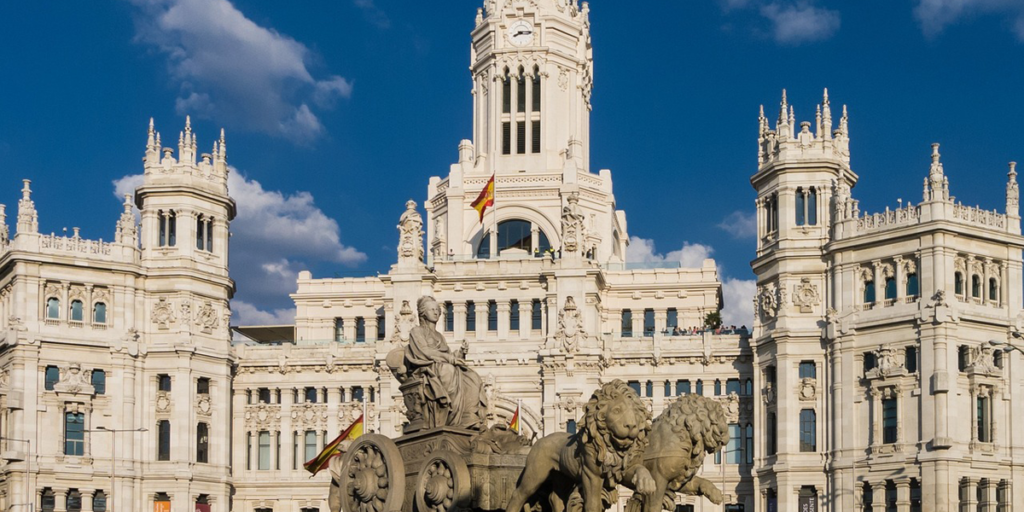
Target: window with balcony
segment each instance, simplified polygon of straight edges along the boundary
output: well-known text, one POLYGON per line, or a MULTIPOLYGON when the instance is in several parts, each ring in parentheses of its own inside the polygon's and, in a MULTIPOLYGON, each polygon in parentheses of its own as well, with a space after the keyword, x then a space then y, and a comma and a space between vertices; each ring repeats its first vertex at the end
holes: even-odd
POLYGON ((972 275, 972 298, 980 299, 982 296, 981 288, 982 288, 980 275, 972 275))
POLYGON ((916 297, 919 293, 919 282, 918 277, 916 273, 911 273, 907 275, 906 290, 906 295, 909 297, 916 297))
POLYGON ((884 286, 885 298, 888 301, 894 301, 897 297, 897 288, 896 279, 893 277, 887 277, 884 282, 884 286))
POLYGON ((863 304, 868 305, 875 303, 876 298, 875 284, 873 280, 871 281, 864 281, 863 304))
POLYGON ((83 322, 84 318, 83 301, 75 299, 77 300, 72 300, 71 304, 69 317, 71 321, 78 322, 83 322))
POLYGON ((344 326, 344 320, 341 318, 335 318, 334 323, 334 340, 337 342, 341 342, 345 341, 344 326))
POLYGON ((106 304, 103 302, 97 302, 93 308, 93 323, 99 325, 104 325, 107 323, 106 304))
POLYGON ((643 321, 644 337, 653 337, 655 330, 655 317, 653 309, 645 309, 643 313, 643 321))
POLYGON ((52 320, 58 320, 60 317, 60 300, 54 297, 47 298, 46 318, 52 320))
POLYGON ((621 313, 621 321, 620 325, 621 331, 623 337, 632 337, 632 311, 629 309, 624 309, 621 313))
POLYGON ((964 274, 958 271, 955 274, 955 295, 961 296, 964 295, 964 274))

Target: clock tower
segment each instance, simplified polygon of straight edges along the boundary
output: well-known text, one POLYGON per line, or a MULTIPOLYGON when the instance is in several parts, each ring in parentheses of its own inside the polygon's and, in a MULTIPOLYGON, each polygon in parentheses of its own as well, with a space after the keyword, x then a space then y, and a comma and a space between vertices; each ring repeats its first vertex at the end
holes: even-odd
POLYGON ((473 79, 474 120, 473 140, 477 157, 488 159, 490 169, 499 173, 561 168, 565 154, 581 159, 584 170, 589 167, 589 117, 593 67, 587 2, 580 7, 576 0, 488 0, 478 12, 472 38, 471 72, 473 79))

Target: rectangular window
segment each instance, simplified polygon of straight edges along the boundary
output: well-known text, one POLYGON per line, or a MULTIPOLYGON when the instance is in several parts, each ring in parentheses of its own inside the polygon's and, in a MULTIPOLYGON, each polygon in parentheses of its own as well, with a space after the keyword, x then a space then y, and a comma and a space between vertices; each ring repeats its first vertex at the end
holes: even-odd
POLYGON ((695 394, 702 396, 704 395, 704 391, 703 384, 702 380, 698 379, 696 382, 696 392, 695 394))
POLYGON ((537 120, 532 121, 532 145, 531 149, 532 153, 540 153, 541 149, 541 121, 537 120))
POLYGON ((197 380, 197 394, 202 395, 206 395, 210 393, 210 379, 208 378, 202 377, 197 380))
POLYGON ((526 123, 522 121, 516 122, 516 138, 517 136, 516 144, 517 154, 526 154, 526 123))
POLYGON ((496 301, 490 300, 492 301, 488 301, 488 316, 487 320, 488 324, 488 331, 492 332, 497 331, 498 325, 498 317, 497 306, 496 301))
POLYGON ((317 454, 317 447, 316 432, 308 429, 305 433, 305 460, 307 461, 311 460, 315 458, 317 454))
POLYGON ((722 394, 722 390, 721 381, 716 379, 714 385, 714 395, 717 396, 721 396, 722 394))
POLYGON ((82 456, 84 453, 84 413, 75 413, 69 412, 65 414, 65 443, 64 454, 72 456, 82 456))
POLYGON ((961 372, 965 372, 968 366, 970 366, 970 362, 969 347, 961 344, 958 348, 958 370, 961 372))
POLYGON ((676 380, 676 395, 679 396, 685 395, 691 393, 691 385, 689 380, 676 380))
POLYGON ((445 305, 445 332, 454 332, 454 307, 452 301, 448 301, 444 303, 445 305))
POLYGON ((873 352, 865 352, 863 355, 863 369, 865 373, 877 367, 877 355, 873 352))
POLYGON ((366 330, 365 319, 362 317, 356 317, 356 342, 366 342, 366 330))
POLYGON ((666 327, 670 334, 677 334, 673 331, 678 327, 678 310, 675 308, 669 308, 667 311, 667 318, 666 327))
POLYGON ((105 393, 106 375, 104 370, 100 369, 93 369, 91 376, 91 383, 97 395, 104 395, 105 393))
POLYGON ((293 432, 293 470, 297 470, 299 466, 300 458, 300 436, 299 432, 293 432))
POLYGON ((382 314, 377 317, 376 341, 383 341, 385 338, 386 319, 382 314))
POLYGON ((885 512, 897 512, 898 509, 897 504, 897 489, 895 483, 890 480, 885 483, 885 512))
POLYGON ((636 396, 642 396, 641 393, 641 385, 639 381, 636 381, 632 380, 627 383, 630 388, 638 395, 636 396))
POLYGON ((905 350, 905 366, 906 370, 910 373, 916 373, 918 366, 917 346, 908 346, 905 350))
MULTIPOLYGON (((922 512, 922 496, 920 482, 916 479, 911 479, 910 486, 910 512, 922 512)), ((999 503, 1003 503, 1001 499, 999 503)))
POLYGON ((805 211, 805 202, 804 191, 802 188, 798 188, 796 192, 795 205, 795 222, 797 226, 803 226, 806 224, 805 211))
POLYGON ((897 409, 898 405, 896 397, 882 399, 883 440, 883 443, 890 444, 897 442, 898 424, 898 413, 897 409))
POLYGON ((623 337, 632 337, 632 313, 630 309, 624 309, 621 313, 621 332, 623 337))
POLYGON ((507 121, 502 123, 502 155, 511 155, 511 123, 507 121))
POLYGON ((910 297, 918 296, 919 292, 919 284, 918 277, 916 273, 912 273, 907 276, 906 291, 906 295, 910 297))
POLYGON ((92 506, 93 512, 107 512, 107 500, 105 495, 102 490, 98 490, 94 493, 92 501, 93 507, 92 506))
POLYGON ((653 381, 647 381, 645 387, 645 397, 653 397, 654 392, 653 391, 653 381))
POLYGON ((316 387, 305 387, 304 390, 304 399, 305 403, 317 403, 318 394, 316 387))
POLYGON ((197 463, 208 463, 209 457, 209 426, 205 423, 198 423, 197 428, 197 448, 196 459, 197 463))
POLYGON ((510 302, 509 318, 510 322, 510 331, 518 331, 520 328, 520 317, 519 304, 518 300, 513 299, 510 302))
POLYGON ((803 409, 800 414, 800 452, 816 452, 816 412, 812 409, 803 409))
POLYGON ((171 392, 172 381, 170 376, 166 374, 160 374, 157 376, 158 384, 158 390, 162 392, 171 392))
POLYGON ((808 378, 811 379, 816 379, 816 365, 814 361, 801 361, 799 367, 799 378, 802 379, 808 378))
POLYGON ((517 112, 521 113, 526 111, 526 89, 525 78, 521 72, 517 82, 516 86, 517 94, 517 112))
POLYGON ((466 306, 466 332, 476 332, 476 309, 474 301, 467 301, 466 306))
POLYGON ((977 420, 978 442, 991 443, 990 397, 977 397, 977 420))
POLYGON ((44 389, 49 391, 53 390, 55 385, 59 382, 59 371, 58 367, 54 366, 47 366, 45 370, 44 377, 44 389))
POLYGON ((534 330, 538 330, 538 331, 542 329, 542 314, 541 301, 538 299, 533 299, 531 303, 531 329, 534 330))
POLYGON ((744 449, 745 453, 745 462, 748 464, 753 464, 754 446, 754 439, 753 424, 747 423, 745 430, 745 445, 744 449))
POLYGON ((506 75, 503 82, 502 89, 502 112, 506 114, 510 113, 511 107, 511 82, 506 69, 506 75))
POLYGON ((669 397, 673 396, 672 392, 673 390, 671 381, 665 381, 664 384, 664 396, 669 397))
POLYGON ((270 470, 270 431, 260 431, 258 435, 258 470, 270 470))
POLYGON ((777 451, 777 418, 774 412, 767 413, 766 430, 766 453, 768 456, 775 455, 777 451))
POLYGON ((730 464, 740 464, 743 460, 742 445, 743 439, 740 425, 736 424, 729 424, 728 427, 730 438, 726 447, 726 462, 730 464))
POLYGON ((885 292, 885 300, 895 300, 897 297, 897 286, 895 278, 886 278, 884 282, 885 292))
POLYGON ((158 461, 170 461, 171 432, 171 423, 167 420, 160 420, 158 423, 158 461))
POLYGON ((264 404, 271 404, 271 390, 268 388, 258 388, 257 392, 258 396, 258 402, 264 404))
POLYGON ((654 337, 655 325, 654 309, 645 309, 643 315, 643 319, 644 337, 654 337))
POLYGON ((566 429, 567 433, 572 434, 576 434, 577 432, 577 427, 576 420, 572 419, 571 419, 567 421, 566 425, 566 429))
POLYGON ((247 431, 246 436, 246 470, 252 470, 252 433, 247 431))
POLYGON ((360 386, 356 386, 352 388, 351 395, 351 400, 355 402, 362 402, 364 398, 365 394, 364 392, 364 388, 360 386))

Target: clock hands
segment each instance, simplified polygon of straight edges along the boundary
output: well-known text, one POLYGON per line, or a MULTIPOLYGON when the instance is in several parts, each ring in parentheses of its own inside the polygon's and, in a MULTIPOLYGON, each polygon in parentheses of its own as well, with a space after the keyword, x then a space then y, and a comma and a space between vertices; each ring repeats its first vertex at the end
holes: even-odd
POLYGON ((520 30, 520 31, 513 35, 513 37, 517 37, 521 35, 530 35, 534 32, 527 30, 520 30))

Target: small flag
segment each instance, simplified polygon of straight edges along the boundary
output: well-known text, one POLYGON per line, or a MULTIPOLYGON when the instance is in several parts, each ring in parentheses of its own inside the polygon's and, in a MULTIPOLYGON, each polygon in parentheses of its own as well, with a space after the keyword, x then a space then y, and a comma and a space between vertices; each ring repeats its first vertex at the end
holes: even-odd
POLYGON ((482 222, 487 208, 493 206, 495 197, 494 190, 495 178, 492 173, 492 176, 471 206, 478 211, 481 224, 482 222))
POLYGON ((338 449, 342 441, 348 439, 353 440, 359 437, 363 434, 364 426, 364 416, 361 415, 358 419, 354 421, 351 425, 334 440, 330 443, 314 458, 304 463, 303 467, 314 476, 323 469, 326 468, 331 458, 340 454, 338 449))
POLYGON ((517 433, 520 433, 520 410, 521 404, 517 403, 517 408, 514 413, 509 423, 509 428, 517 433))

